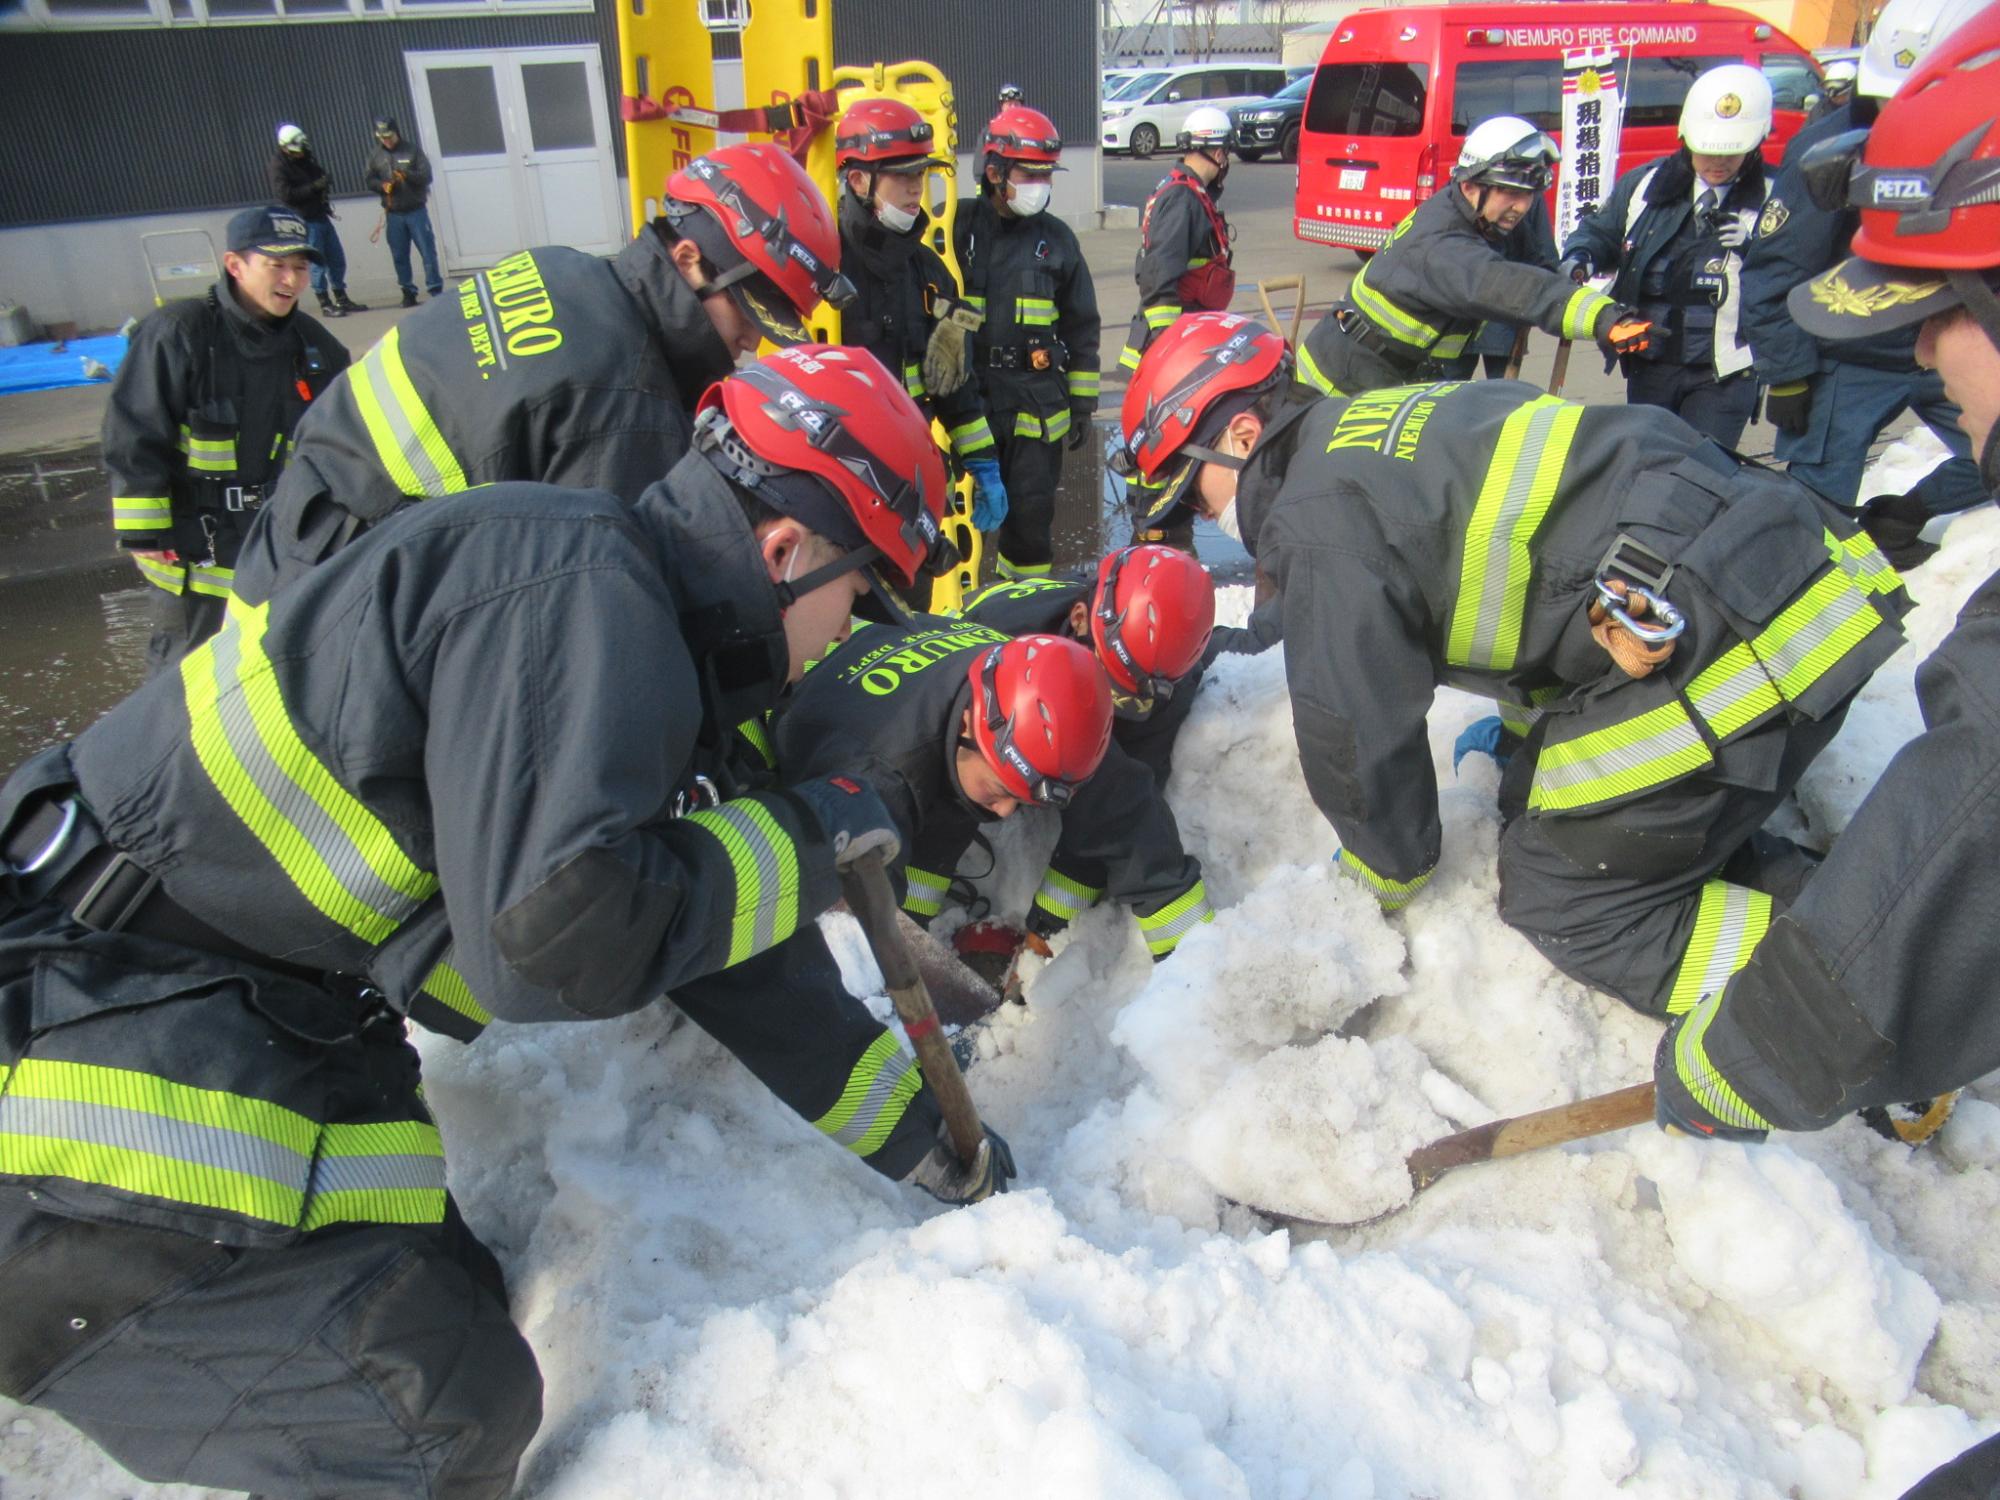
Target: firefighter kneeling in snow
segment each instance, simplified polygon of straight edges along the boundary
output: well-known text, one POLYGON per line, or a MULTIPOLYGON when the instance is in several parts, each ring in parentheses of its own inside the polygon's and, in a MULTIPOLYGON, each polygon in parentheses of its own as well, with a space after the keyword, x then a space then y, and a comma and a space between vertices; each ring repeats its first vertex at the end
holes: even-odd
MULTIPOLYGON (((1214 585, 1208 573, 1188 553, 1151 544, 1122 549, 1104 557, 1093 577, 1074 580, 1041 579, 996 583, 967 601, 964 616, 1014 636, 1036 632, 1070 637, 1092 648, 1111 685, 1114 714, 1112 757, 1079 807, 1068 814, 1027 918, 1027 932, 1036 947, 1103 898, 1117 870, 1120 898, 1131 907, 1153 958, 1164 959, 1192 927, 1213 919, 1197 861, 1182 852, 1175 823, 1163 800, 1175 740, 1192 707, 1214 624, 1214 585), (1157 798, 1135 830, 1108 840, 1118 854, 1108 861, 1097 849, 1118 826, 1105 827, 1103 790, 1124 778, 1136 782, 1139 768, 1149 774, 1157 798), (1135 877, 1121 843, 1129 841, 1138 849, 1156 848, 1150 861, 1166 878, 1149 880, 1141 900, 1125 894, 1135 877)), ((937 914, 951 882, 948 873, 955 870, 964 851, 964 840, 946 849, 920 845, 913 854, 906 908, 923 921, 937 914)))
POLYGON ((907 1050, 842 991, 812 918, 837 897, 836 866, 896 838, 881 799, 848 777, 738 795, 729 727, 770 710, 788 681, 841 636, 878 569, 899 586, 947 560, 938 529, 946 481, 922 415, 869 355, 808 347, 781 351, 710 390, 699 448, 629 507, 609 493, 507 483, 400 512, 263 606, 233 600, 222 632, 78 737, 27 762, 0 795, 0 1262, 12 1303, 0 1330, 0 1392, 60 1414, 146 1479, 271 1493, 499 1500, 539 1419, 540 1381, 531 1351, 510 1322, 500 1270, 455 1211, 404 1018, 468 1040, 488 1020, 596 1020, 672 997, 792 1107, 878 1170, 959 1201, 995 1186, 991 1149, 970 1174, 937 1141, 938 1111, 907 1050))
POLYGON ((1806 487, 1735 459, 1657 407, 1583 407, 1511 381, 1411 385, 1279 411, 1271 397, 1292 376, 1284 343, 1259 325, 1227 314, 1185 317, 1148 352, 1124 399, 1123 428, 1137 462, 1170 504, 1185 501, 1240 535, 1277 589, 1296 733, 1307 788, 1340 837, 1339 865, 1393 910, 1415 897, 1439 861, 1440 823, 1426 714, 1440 682, 1539 713, 1501 781, 1500 912, 1562 971, 1653 1015, 1683 1013, 1742 964, 1811 861, 1760 828, 1839 727, 1851 698, 1900 643, 1908 596, 1874 545, 1806 487))

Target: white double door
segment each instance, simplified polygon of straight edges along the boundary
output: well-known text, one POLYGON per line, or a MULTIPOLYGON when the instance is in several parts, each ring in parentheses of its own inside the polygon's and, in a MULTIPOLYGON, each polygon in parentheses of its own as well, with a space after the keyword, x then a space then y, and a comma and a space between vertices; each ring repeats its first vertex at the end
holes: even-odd
POLYGON ((585 46, 405 54, 418 135, 433 165, 432 217, 448 264, 453 270, 484 268, 522 248, 557 243, 596 253, 614 252, 626 238, 598 48, 585 46))

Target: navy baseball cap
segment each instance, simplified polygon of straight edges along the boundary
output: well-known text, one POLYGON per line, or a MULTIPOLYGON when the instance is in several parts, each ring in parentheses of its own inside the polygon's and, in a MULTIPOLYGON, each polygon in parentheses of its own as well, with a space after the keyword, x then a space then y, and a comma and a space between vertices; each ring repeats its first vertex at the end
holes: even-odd
POLYGON ((323 257, 309 242, 304 220, 287 208, 269 205, 241 211, 230 219, 227 234, 227 249, 238 254, 255 252, 274 257, 304 255, 317 264, 323 257))

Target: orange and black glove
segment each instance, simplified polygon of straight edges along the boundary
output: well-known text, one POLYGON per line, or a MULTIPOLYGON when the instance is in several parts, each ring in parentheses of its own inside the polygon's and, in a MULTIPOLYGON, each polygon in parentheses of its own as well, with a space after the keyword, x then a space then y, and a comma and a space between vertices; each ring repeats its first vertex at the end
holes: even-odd
POLYGON ((1632 308, 1615 305, 1604 310, 1598 319, 1595 335, 1596 341, 1608 357, 1641 353, 1650 346, 1653 324, 1632 308))

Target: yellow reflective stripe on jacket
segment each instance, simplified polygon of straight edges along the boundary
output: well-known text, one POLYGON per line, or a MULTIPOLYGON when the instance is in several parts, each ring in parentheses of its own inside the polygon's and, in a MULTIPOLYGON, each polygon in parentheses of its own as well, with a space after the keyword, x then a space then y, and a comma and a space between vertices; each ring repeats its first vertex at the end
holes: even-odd
POLYGON ((1337 851, 1336 858, 1341 872, 1359 880, 1371 890, 1385 910, 1396 910, 1407 904, 1428 882, 1433 872, 1427 870, 1409 882, 1397 882, 1379 874, 1345 847, 1337 851))
POLYGON ((1873 593, 1887 594, 1903 586, 1900 575, 1867 534, 1858 532, 1842 541, 1826 530, 1823 537, 1831 558, 1861 587, 1873 593))
POLYGON ((1151 954, 1161 956, 1172 952, 1185 935, 1199 925, 1213 921, 1214 913, 1206 895, 1205 882, 1198 879, 1188 891, 1156 912, 1138 917, 1138 924, 1151 954))
POLYGON ((1044 419, 1023 411, 1016 414, 1011 436, 1054 442, 1065 436, 1071 427, 1071 418, 1066 410, 1044 419))
POLYGON ((1439 340, 1430 351, 1432 358, 1442 361, 1447 361, 1458 357, 1464 350, 1475 329, 1446 335, 1439 340))
POLYGON ((970 306, 983 314, 987 308, 987 299, 983 296, 968 294, 962 299, 970 306))
POLYGON ((0 1095, 0 1171, 12 1176, 63 1178, 291 1227, 302 1218, 320 1127, 311 1119, 283 1106, 222 1091, 192 1087, 133 1070, 30 1057, 14 1067, 0 1095))
POLYGON ((994 437, 985 416, 981 416, 949 429, 948 436, 954 451, 962 457, 994 445, 994 437))
POLYGON ((1136 370, 1141 362, 1142 352, 1128 342, 1121 350, 1118 362, 1121 368, 1136 370))
POLYGON ((1057 307, 1052 299, 1022 296, 1015 300, 1015 321, 1017 325, 1033 327, 1052 326, 1057 319, 1057 307))
POLYGON ((188 566, 187 588, 190 592, 211 597, 226 599, 233 594, 233 568, 213 563, 196 563, 188 566))
POLYGON ((903 380, 907 393, 915 398, 922 399, 927 395, 927 389, 924 382, 920 362, 913 361, 903 364, 903 380))
POLYGON ((1062 874, 1050 866, 1045 872, 1032 904, 1066 923, 1093 906, 1102 898, 1104 891, 1062 874))
POLYGON ((731 863, 735 880, 730 948, 726 964, 732 966, 787 939, 798 928, 800 883, 797 850, 788 834, 762 803, 746 797, 688 814, 681 822, 702 829, 720 842, 731 863))
POLYGON ((1308 341, 1301 340, 1296 350, 1295 378, 1299 382, 1325 395, 1338 397, 1345 394, 1325 375, 1313 356, 1308 341))
POLYGON ((906 891, 902 904, 903 909, 917 916, 934 917, 940 912, 949 890, 950 876, 924 870, 909 864, 905 869, 906 891))
POLYGON ((1701 888, 1695 925, 1674 980, 1666 1006, 1670 1015, 1683 1014, 1710 996, 1719 994, 1732 976, 1746 964, 1771 923, 1773 899, 1765 893, 1713 879, 1701 888))
POLYGON ((1613 305, 1611 297, 1592 288, 1582 287, 1575 291, 1565 305, 1561 321, 1562 337, 1573 340, 1591 338, 1596 321, 1605 307, 1613 305))
POLYGON ((1156 333, 1170 326, 1181 315, 1182 309, 1178 304, 1156 304, 1148 306, 1143 310, 1148 329, 1156 333))
POLYGON ((1743 1129, 1769 1129, 1771 1123, 1751 1108, 1713 1066, 1705 1051, 1704 1038, 1723 1001, 1723 991, 1717 991, 1699 1005, 1682 1024, 1675 1040, 1675 1067, 1677 1076, 1692 1097, 1718 1121, 1743 1129))
POLYGON ((145 580, 177 597, 186 592, 186 565, 179 563, 168 563, 134 554, 133 561, 145 580))
POLYGON ((196 472, 230 474, 238 468, 234 436, 213 439, 197 438, 183 428, 183 446, 187 456, 189 469, 196 472))
POLYGON ((1682 703, 1675 698, 1633 718, 1562 741, 1544 745, 1537 760, 1528 807, 1541 811, 1564 811, 1617 798, 1688 774, 1713 763, 1709 747, 1682 703))
POLYGON ((1839 567, 1830 567, 1749 642, 1752 649, 1785 698, 1793 700, 1884 622, 1864 588, 1839 567))
POLYGON ((423 980, 420 986, 420 996, 427 996, 457 1016, 470 1023, 475 1030, 484 1028, 492 1022, 493 1015, 480 1004, 466 981, 450 961, 452 954, 448 952, 423 980))
POLYGON ((996 571, 1003 580, 1030 580, 1050 577, 1053 567, 1053 563, 1016 563, 1001 554, 996 563, 996 571))
POLYGON ((392 328, 369 353, 350 367, 349 381, 360 413, 385 471, 402 494, 433 498, 467 489, 466 477, 411 380, 400 354, 399 328, 392 328))
POLYGON ((763 721, 755 717, 744 721, 737 726, 737 732, 759 756, 767 768, 775 768, 777 763, 774 749, 763 721))
POLYGON ((1781 694, 1748 644, 1739 642, 1702 670, 1689 684, 1687 698, 1720 741, 1736 734, 1782 705, 1781 694))
POLYGON ((132 533, 170 530, 172 525, 171 497, 143 497, 115 496, 111 499, 114 531, 132 533))
POLYGON ((1072 369, 1067 372, 1067 392, 1073 400, 1094 400, 1099 396, 1101 388, 1101 373, 1095 369, 1072 369))
POLYGON ((1519 649, 1533 560, 1530 545, 1555 499, 1583 406, 1542 395, 1517 408, 1504 423, 1464 537, 1458 594, 1453 606, 1445 654, 1448 662, 1481 670, 1506 671, 1514 665, 1519 649))
POLYGON ((1372 324, 1388 337, 1421 350, 1428 350, 1441 337, 1441 331, 1402 309, 1366 283, 1368 266, 1364 265, 1356 274, 1349 288, 1348 296, 1372 324))
POLYGON ((893 1032, 885 1032, 873 1042, 853 1068, 840 1097, 831 1110, 813 1122, 815 1127, 855 1154, 865 1157, 880 1148, 898 1123, 923 1082, 917 1059, 893 1032))
POLYGON ((205 772, 226 802, 309 903, 338 925, 373 944, 387 940, 438 888, 437 878, 406 857, 387 827, 331 773, 303 741, 288 715, 272 663, 262 648, 270 605, 248 606, 232 596, 224 629, 180 663, 192 742, 205 772))
POLYGON ((337 1223, 442 1223, 445 1213, 445 1160, 438 1128, 425 1121, 405 1120, 355 1124, 330 1124, 325 1127, 314 1163, 302 1228, 309 1232, 337 1223))

